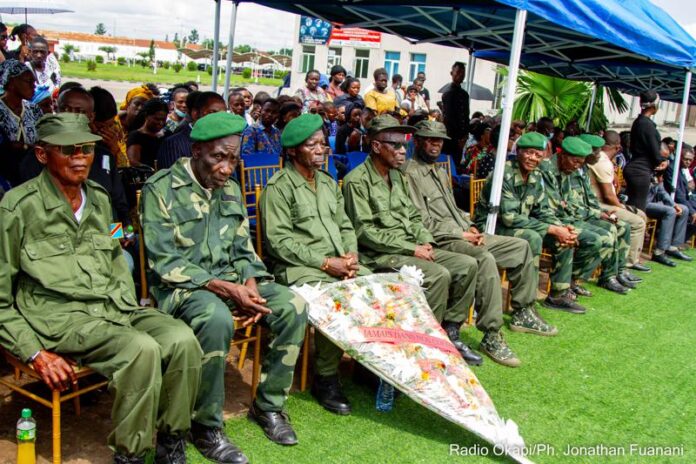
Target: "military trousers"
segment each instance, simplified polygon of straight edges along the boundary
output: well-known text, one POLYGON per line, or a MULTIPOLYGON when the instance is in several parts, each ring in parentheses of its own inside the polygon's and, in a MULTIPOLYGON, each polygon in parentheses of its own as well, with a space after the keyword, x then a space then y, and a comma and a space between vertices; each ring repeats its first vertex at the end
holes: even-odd
POLYGON ((497 232, 498 235, 514 237, 527 241, 532 255, 534 268, 538 286, 539 259, 544 246, 550 251, 552 258, 552 267, 550 275, 551 284, 551 288, 554 293, 559 293, 570 288, 571 279, 573 268, 573 260, 574 252, 573 248, 560 247, 554 237, 547 235, 542 236, 534 230, 528 229, 514 229, 502 227, 498 227, 497 232))
POLYGON ((145 308, 122 314, 127 315, 128 324, 116 323, 102 317, 103 313, 113 309, 105 309, 103 302, 94 305, 84 317, 74 318, 68 331, 58 340, 42 340, 43 346, 48 350, 72 357, 81 364, 89 367, 109 379, 109 390, 113 396, 112 419, 113 429, 107 440, 109 446, 116 452, 127 455, 139 456, 152 449, 156 431, 167 433, 183 433, 189 429, 201 377, 201 348, 190 328, 183 323, 154 309, 145 308))
POLYGON ((591 219, 587 221, 578 221, 573 224, 577 231, 579 245, 575 253, 573 268, 573 278, 588 281, 597 267, 601 264, 602 270, 599 280, 604 280, 616 276, 619 271, 625 268, 630 239, 630 227, 625 223, 620 221, 615 225, 608 221, 597 219, 591 219), (622 233, 619 238, 619 229, 622 233))
POLYGON ((478 271, 478 264, 475 258, 458 253, 436 248, 434 252, 434 261, 429 261, 411 256, 390 254, 378 255, 373 258, 372 267, 374 271, 393 272, 405 265, 417 266, 424 274, 424 292, 428 303, 436 319, 440 322, 447 321, 459 323, 463 323, 467 317, 469 309, 474 301, 476 282, 478 271))
POLYGON ((629 250, 626 263, 633 264, 639 263, 640 255, 643 248, 647 218, 646 214, 641 210, 636 210, 636 214, 626 209, 604 204, 600 204, 603 210, 614 213, 620 221, 626 222, 630 229, 630 241, 629 250))
MULTIPOLYGON (((194 331, 203 351, 202 378, 193 416, 193 421, 209 427, 223 427, 224 386, 224 376, 226 361, 234 331, 234 322, 230 309, 235 303, 222 299, 210 291, 203 289, 190 290, 177 288, 160 303, 160 307, 175 317, 187 323, 194 331)), ((306 304, 304 300, 286 287, 272 282, 258 283, 258 291, 267 301, 266 305, 272 312, 261 319, 262 324, 270 329, 273 338, 263 360, 256 401, 259 408, 264 411, 282 411, 292 384, 295 366, 305 334, 306 322, 306 304)))

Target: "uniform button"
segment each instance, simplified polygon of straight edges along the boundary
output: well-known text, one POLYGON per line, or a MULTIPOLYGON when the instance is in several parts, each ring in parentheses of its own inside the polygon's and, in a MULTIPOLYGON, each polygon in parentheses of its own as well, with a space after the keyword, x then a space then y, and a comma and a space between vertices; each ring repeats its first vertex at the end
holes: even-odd
POLYGON ((63 244, 62 244, 58 247, 61 249, 65 249, 65 245, 63 244))

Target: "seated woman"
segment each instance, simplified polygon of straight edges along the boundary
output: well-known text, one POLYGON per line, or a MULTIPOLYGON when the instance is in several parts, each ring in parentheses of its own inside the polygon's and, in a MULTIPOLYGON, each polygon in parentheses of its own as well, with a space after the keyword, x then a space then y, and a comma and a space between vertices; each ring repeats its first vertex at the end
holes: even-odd
POLYGON ((305 81, 306 85, 296 91, 295 96, 300 98, 303 103, 303 112, 309 112, 310 102, 317 102, 322 103, 329 101, 330 97, 326 93, 324 89, 319 86, 320 74, 319 70, 311 70, 306 74, 305 81))
POLYGON ((346 116, 346 122, 339 127, 337 132, 336 139, 335 154, 343 154, 354 151, 362 151, 362 142, 361 119, 363 107, 358 104, 350 104, 346 106, 345 114, 346 116))
POLYGON ((477 178, 485 178, 492 170, 495 164, 494 151, 495 149, 491 142, 491 126, 484 122, 478 122, 472 126, 471 133, 475 143, 467 148, 462 163, 464 166, 464 173, 472 175, 477 178))
POLYGON ((127 153, 131 166, 137 166, 143 164, 154 168, 155 160, 162 138, 168 112, 168 105, 159 99, 153 99, 146 102, 135 121, 139 128, 129 133, 127 143, 127 153))
POLYGON ((346 105, 349 103, 358 104, 364 107, 365 105, 363 98, 360 96, 361 86, 360 81, 352 77, 348 77, 342 82, 341 87, 345 93, 334 100, 335 106, 346 105))

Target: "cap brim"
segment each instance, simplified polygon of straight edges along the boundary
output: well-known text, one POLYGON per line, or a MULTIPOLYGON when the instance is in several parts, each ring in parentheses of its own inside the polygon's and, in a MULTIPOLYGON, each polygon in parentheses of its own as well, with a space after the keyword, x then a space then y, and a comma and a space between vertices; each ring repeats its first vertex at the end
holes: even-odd
POLYGON ((370 135, 374 135, 385 131, 398 132, 410 134, 414 133, 418 130, 415 127, 406 125, 400 125, 396 126, 392 126, 373 131, 370 135))
POLYGON ((68 132, 64 133, 56 134, 41 138, 40 141, 42 141, 50 144, 63 146, 81 144, 85 143, 101 141, 103 137, 87 132, 68 132))
POLYGON ((426 131, 417 131, 414 135, 418 137, 437 138, 443 139, 446 140, 450 140, 452 139, 445 134, 437 132, 424 130, 426 131))

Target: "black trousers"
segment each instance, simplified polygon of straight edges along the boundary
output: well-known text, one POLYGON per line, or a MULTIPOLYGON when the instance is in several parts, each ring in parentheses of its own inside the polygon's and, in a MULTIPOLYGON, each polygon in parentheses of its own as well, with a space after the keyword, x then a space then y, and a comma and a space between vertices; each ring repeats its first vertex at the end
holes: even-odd
POLYGON ((624 171, 624 178, 626 182, 626 193, 628 197, 626 204, 633 206, 645 212, 652 176, 652 170, 645 169, 641 167, 633 167, 629 164, 624 171))

